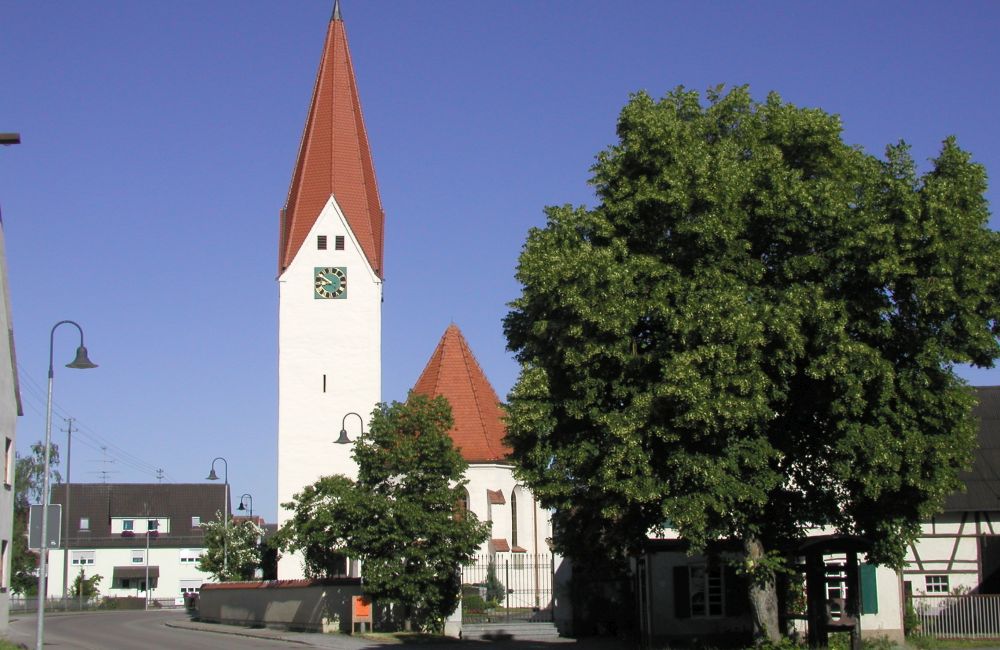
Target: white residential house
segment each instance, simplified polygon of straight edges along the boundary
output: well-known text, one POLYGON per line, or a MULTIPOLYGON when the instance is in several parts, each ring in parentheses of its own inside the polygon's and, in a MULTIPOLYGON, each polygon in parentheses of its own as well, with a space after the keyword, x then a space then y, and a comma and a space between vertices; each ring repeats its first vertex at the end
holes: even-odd
POLYGON ((5 248, 2 219, 0 219, 0 441, 3 445, 3 473, 0 491, 0 637, 7 630, 9 617, 10 579, 13 526, 15 463, 15 432, 17 416, 22 414, 15 356, 12 315, 8 287, 5 248))
POLYGON ((197 568, 198 559, 204 552, 202 523, 215 520, 220 513, 230 511, 226 485, 211 484, 62 484, 52 487, 51 503, 65 505, 69 498, 68 534, 64 535, 64 547, 50 550, 47 595, 56 598, 63 596, 65 575, 67 592, 72 591, 73 582, 82 571, 85 577, 101 575, 98 590, 103 597, 147 597, 152 600, 170 602, 199 591, 201 583, 213 581, 209 575, 197 568))

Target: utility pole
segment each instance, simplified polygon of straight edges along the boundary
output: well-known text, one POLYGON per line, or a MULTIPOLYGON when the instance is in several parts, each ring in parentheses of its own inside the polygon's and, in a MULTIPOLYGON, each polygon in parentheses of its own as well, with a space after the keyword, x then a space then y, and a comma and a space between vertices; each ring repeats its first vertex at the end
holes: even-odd
POLYGON ((63 570, 63 604, 65 610, 67 606, 68 590, 68 578, 70 538, 70 502, 72 437, 74 418, 71 417, 66 419, 67 425, 67 457, 64 512, 63 537, 63 551, 64 555, 63 570))

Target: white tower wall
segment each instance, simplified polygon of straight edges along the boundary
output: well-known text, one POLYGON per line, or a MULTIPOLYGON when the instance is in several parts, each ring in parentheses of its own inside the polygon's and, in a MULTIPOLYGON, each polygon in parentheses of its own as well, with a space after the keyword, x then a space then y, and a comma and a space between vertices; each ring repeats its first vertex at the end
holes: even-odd
MULTIPOLYGON (((290 518, 291 512, 279 505, 291 500, 294 494, 324 475, 341 474, 355 479, 357 468, 351 456, 353 444, 336 444, 346 414, 359 413, 367 431, 371 412, 380 399, 382 281, 372 269, 334 197, 331 197, 293 261, 279 277, 278 526, 290 518), (319 299, 314 297, 315 271, 317 267, 346 267, 347 281, 346 299, 319 299), (318 250, 317 239, 321 234, 327 237, 327 250, 318 250), (335 250, 336 236, 344 236, 344 250, 335 250)), ((304 576, 300 556, 286 556, 279 561, 278 572, 279 579, 295 579, 304 576)), ((352 442, 361 433, 361 422, 353 415, 347 418, 346 429, 352 442)))

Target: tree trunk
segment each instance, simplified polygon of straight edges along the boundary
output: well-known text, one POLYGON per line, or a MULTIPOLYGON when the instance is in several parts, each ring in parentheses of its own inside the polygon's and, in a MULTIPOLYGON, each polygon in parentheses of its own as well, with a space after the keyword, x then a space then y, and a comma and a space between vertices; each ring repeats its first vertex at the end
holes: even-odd
POLYGON ((782 635, 779 626, 779 617, 777 593, 773 571, 762 569, 760 564, 765 555, 763 545, 758 538, 751 536, 744 540, 744 547, 747 562, 751 569, 748 582, 750 609, 753 622, 753 632, 755 641, 766 641, 777 644, 781 641, 782 635))

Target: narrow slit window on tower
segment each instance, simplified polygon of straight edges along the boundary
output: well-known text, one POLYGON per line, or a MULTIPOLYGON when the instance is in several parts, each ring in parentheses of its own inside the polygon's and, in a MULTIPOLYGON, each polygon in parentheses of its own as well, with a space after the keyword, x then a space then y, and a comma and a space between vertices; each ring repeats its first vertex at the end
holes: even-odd
POLYGON ((317 235, 317 246, 318 250, 327 250, 327 235, 317 235))
POLYGON ((344 236, 340 235, 335 236, 335 250, 344 250, 344 236))
POLYGON ((326 394, 327 386, 327 377, 325 373, 322 378, 322 392, 326 394))

